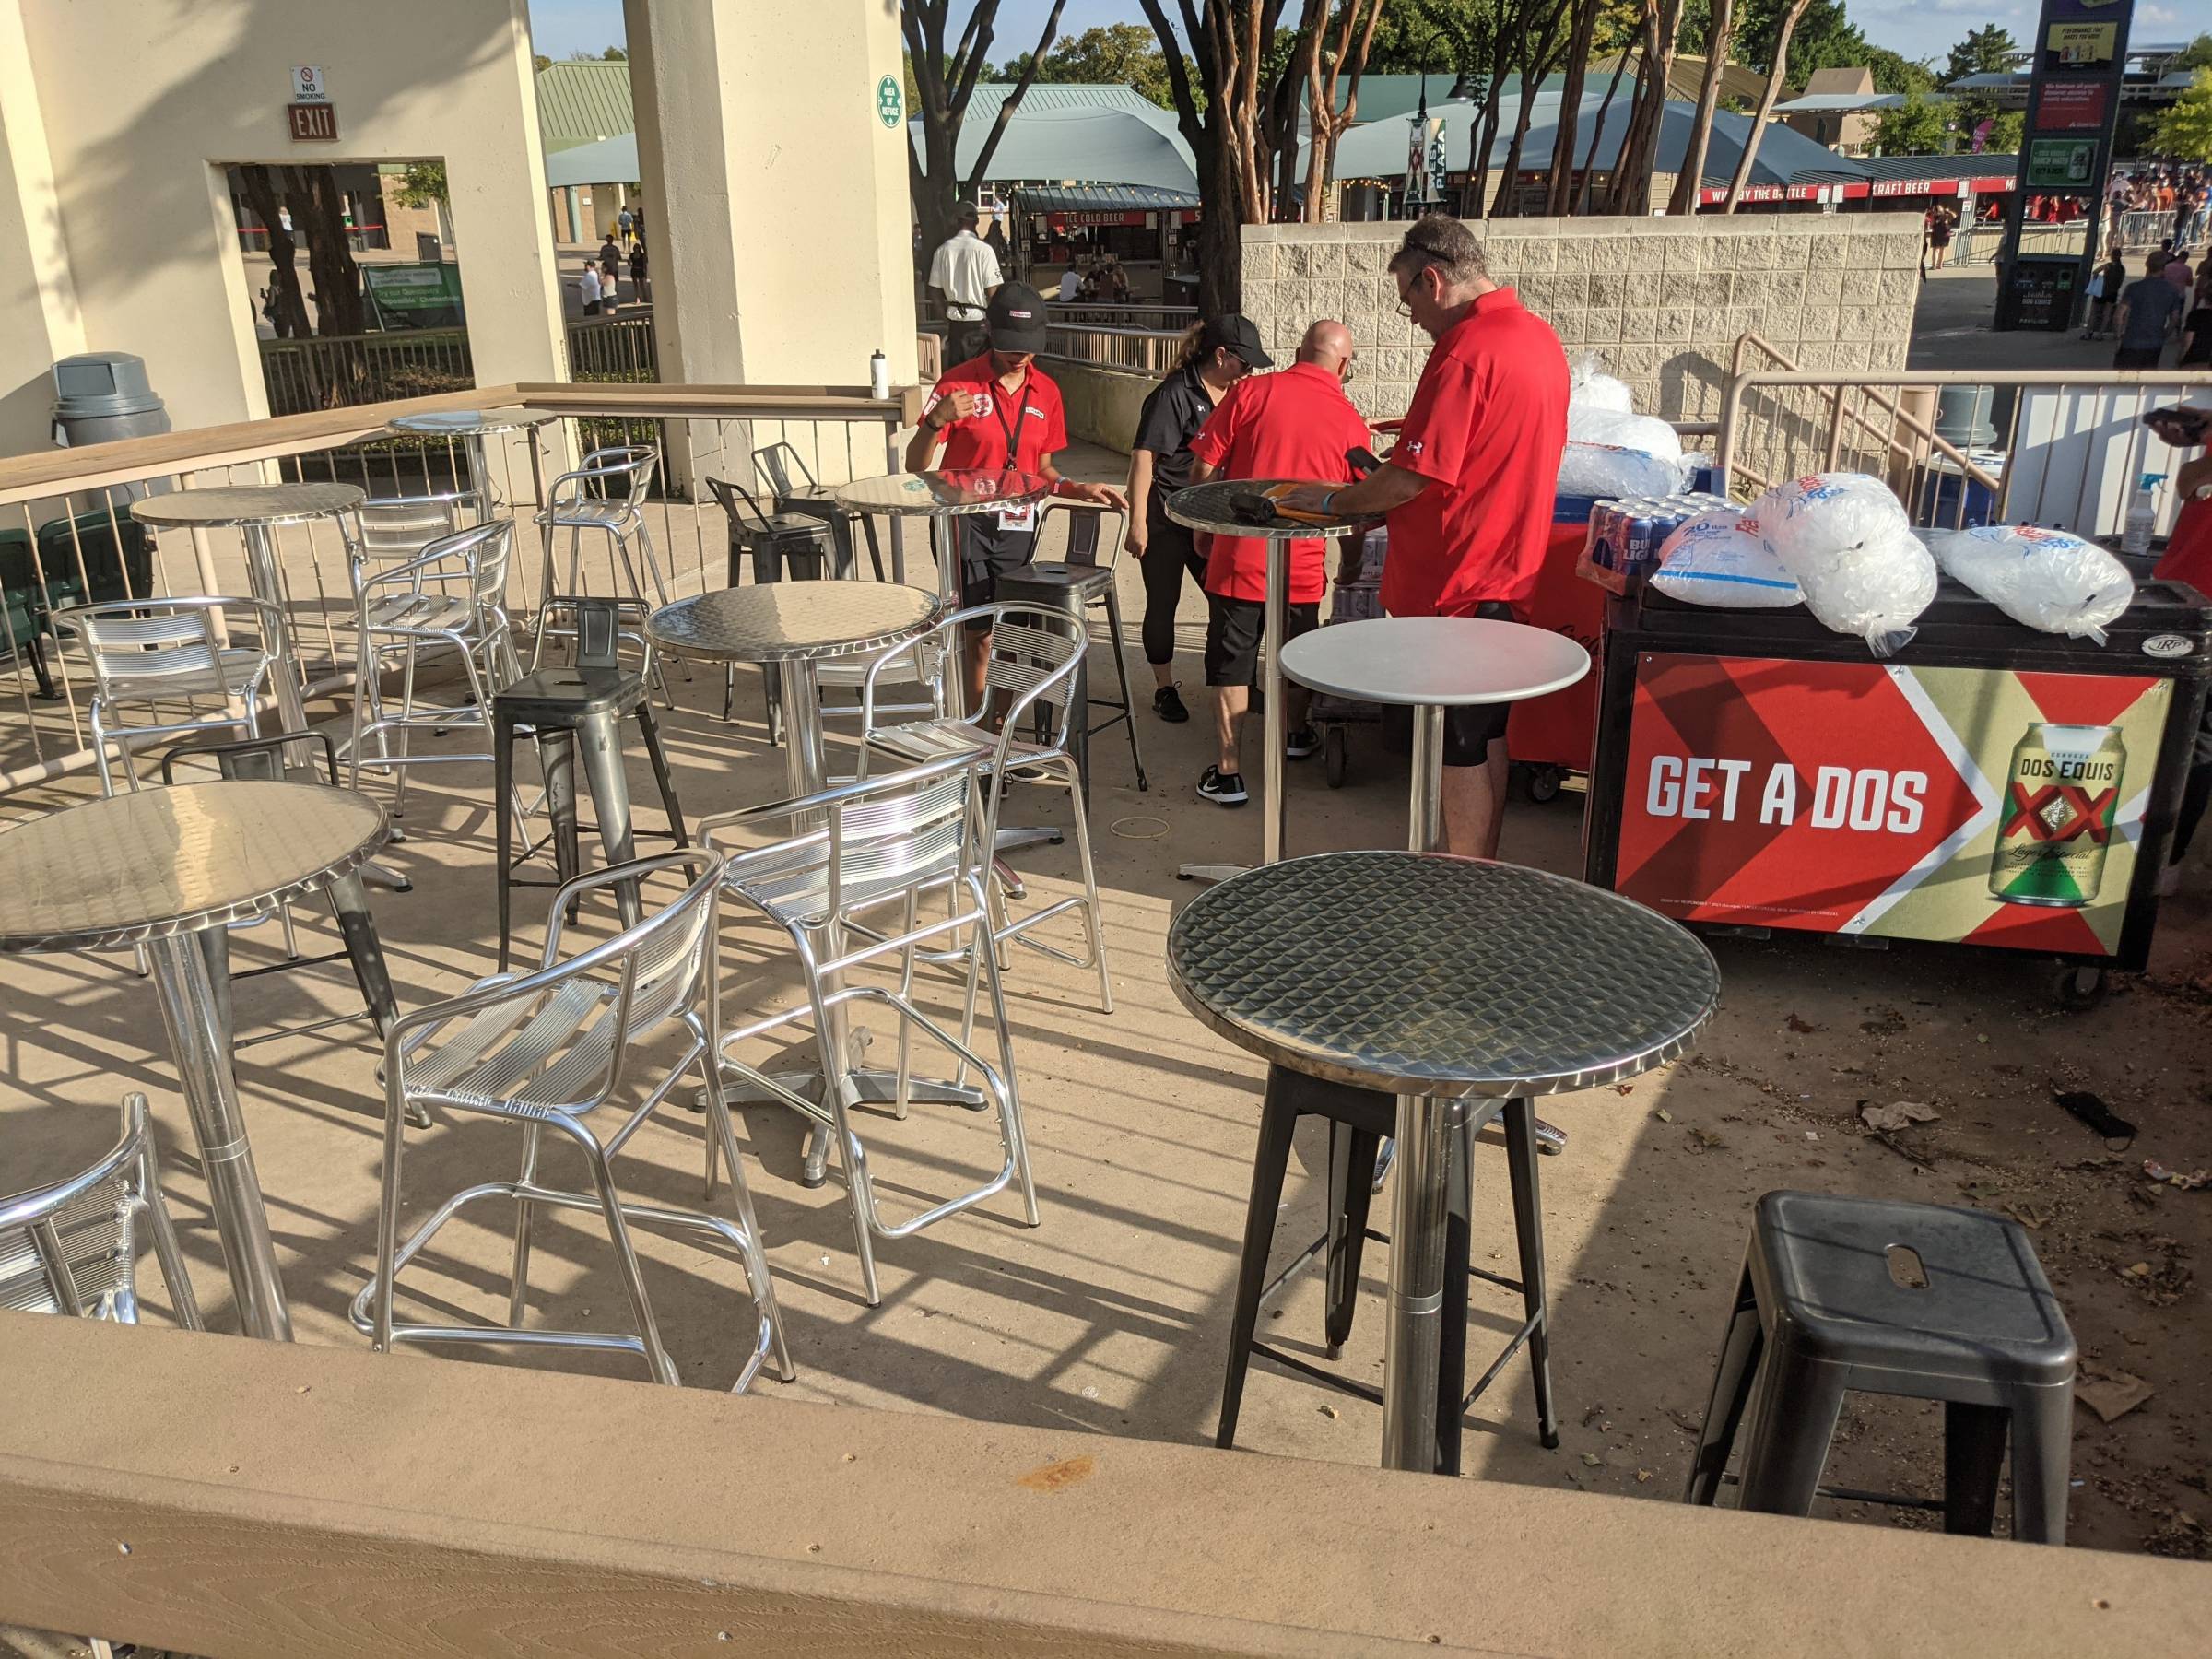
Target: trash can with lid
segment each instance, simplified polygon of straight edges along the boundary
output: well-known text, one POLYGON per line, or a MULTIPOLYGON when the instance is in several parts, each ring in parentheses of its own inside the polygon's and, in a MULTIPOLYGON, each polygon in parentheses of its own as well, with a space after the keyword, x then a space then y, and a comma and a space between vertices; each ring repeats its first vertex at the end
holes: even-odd
POLYGON ((112 441, 165 433, 172 429, 161 398, 152 391, 142 358, 124 351, 78 354, 57 361, 53 370, 57 399, 53 410, 53 440, 61 447, 80 447, 112 441))

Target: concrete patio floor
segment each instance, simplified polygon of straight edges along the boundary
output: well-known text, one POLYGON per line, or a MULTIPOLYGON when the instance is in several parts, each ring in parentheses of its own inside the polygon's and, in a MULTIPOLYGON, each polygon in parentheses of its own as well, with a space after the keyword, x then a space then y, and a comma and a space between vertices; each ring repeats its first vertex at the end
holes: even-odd
MULTIPOLYGON (((2144 1378, 2152 1398, 2112 1425, 2077 1412, 2075 1543, 2205 1554, 2212 1347, 2196 1266, 2212 1237, 2212 1194, 2149 1187, 2139 1162, 2212 1163, 2212 913, 2201 861, 2191 895, 2170 904, 2152 973, 2090 1011, 2059 1012, 2049 964, 1927 948, 1841 951, 1807 940, 1719 941, 1724 1008, 1691 1060, 1630 1085, 1547 1101, 1572 1145, 1541 1167, 1564 1446, 1538 1448, 1524 1363, 1511 1364, 1472 1415, 1467 1476, 1678 1500, 1755 1197, 1785 1186, 2006 1207, 2030 1224, 2090 1364, 2144 1378), (2139 1128, 2132 1148, 2111 1151, 2051 1101, 2053 1088, 2092 1088, 2139 1128), (1903 1098, 1934 1103, 1942 1119, 1901 1137, 1911 1155, 1864 1135, 1856 1104, 1903 1098)), ((1256 855, 1259 816, 1212 807, 1192 793, 1209 747, 1195 659, 1202 615, 1186 591, 1182 677, 1199 719, 1179 728, 1139 715, 1153 790, 1136 792, 1120 729, 1095 740, 1092 811, 1117 1009, 1101 1016, 1088 974, 1018 950, 1008 986, 1043 1224, 1028 1230, 1010 1193, 912 1239, 878 1244, 883 1305, 863 1302, 842 1182, 799 1187, 800 1124, 776 1107, 747 1108, 738 1131, 799 1373, 790 1396, 1187 1442, 1211 1439, 1261 1083, 1259 1064, 1206 1032, 1175 1001, 1161 967, 1179 860, 1256 855)), ((151 988, 114 955, 0 959, 0 1192, 80 1167, 108 1143, 124 1089, 152 1095, 172 1205, 210 1324, 235 1329, 227 1284, 151 988)), ((300 1340, 359 1347, 345 1308, 368 1272, 377 1205, 382 1101, 367 1026, 244 1047, 238 1069, 300 1340)), ((416 888, 371 898, 403 1006, 413 1008, 492 971, 496 944, 488 765, 418 770, 396 863, 416 888)), ((741 674, 736 723, 720 722, 720 677, 697 669, 664 724, 685 810, 693 818, 782 794, 782 759, 764 743, 757 677, 741 674)), ((752 1321, 734 1263, 641 1234, 659 1325, 688 1384, 728 1386, 752 1321)), ((997 1164, 987 1117, 931 1107, 869 1119, 871 1156, 887 1206, 920 1208, 997 1164)), ((1253 1452, 1372 1464, 1380 1410, 1258 1365, 1247 1394, 1239 1443, 1253 1452)), ((1404 764, 1356 738, 1348 787, 1328 791, 1316 762, 1292 770, 1290 841, 1294 853, 1401 842, 1404 764)), ((540 1219, 529 1305, 532 1324, 628 1328, 603 1233, 586 1216, 540 1219)), ((1941 1477, 1940 1420, 1929 1408, 1853 1398, 1830 1477, 1855 1487, 1934 1492, 1941 1477)), ((457 1219, 408 1281, 413 1307, 500 1318, 509 1249, 501 1211, 457 1219)), ((468 1182, 512 1174, 518 1137, 504 1124, 447 1121, 408 1137, 410 1215, 468 1182)), ((236 992, 241 1034, 359 1006, 342 964, 244 982, 236 992)), ((689 1204, 699 1197, 700 1119, 677 1109, 631 1144, 626 1183, 646 1199, 689 1204)), ((1504 854, 1553 870, 1579 868, 1579 793, 1512 809, 1504 854)), ((791 990, 759 927, 729 920, 720 965, 730 1021, 791 990)), ((1476 1260, 1509 1263, 1512 1235, 1500 1155, 1477 1164, 1476 1260)), ((1318 1232, 1319 1134, 1300 1144, 1277 1256, 1318 1232)), ((1381 1376, 1383 1259, 1373 1252, 1345 1371, 1381 1376)), ((1279 1301, 1270 1337, 1319 1359, 1319 1283, 1308 1274, 1279 1301)), ((1073 843, 1015 855, 1039 898, 1068 890, 1073 843)), ((1507 1297, 1477 1295, 1470 1358, 1512 1324, 1507 1297)), ((1034 791, 1008 818, 1065 824, 1066 801, 1034 791)), ((641 1378, 619 1355, 526 1359, 641 1378)), ((544 893, 518 896, 524 951, 542 939, 544 893)), ((1823 1512, 1920 1527, 1930 1515, 1823 1504, 1823 1512)), ((276 929, 241 935, 240 966, 273 959, 276 929)), ((641 756, 631 755, 641 825, 660 824, 641 756)), ((10 799, 28 811, 83 792, 76 783, 10 799)), ((168 1302, 150 1261, 140 1283, 159 1322, 168 1302)), ((1135 570, 1121 578, 1132 625, 1142 605, 1135 570)), ((393 1365, 470 1363, 417 1348, 393 1365)))

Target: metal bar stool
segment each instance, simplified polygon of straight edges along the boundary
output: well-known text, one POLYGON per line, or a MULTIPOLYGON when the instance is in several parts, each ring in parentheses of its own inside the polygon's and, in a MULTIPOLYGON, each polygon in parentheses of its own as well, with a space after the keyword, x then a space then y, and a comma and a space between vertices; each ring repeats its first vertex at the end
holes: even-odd
POLYGON ((2009 1431, 2013 1478, 2013 1536, 2025 1541, 2065 1543, 2077 1345, 2024 1229, 2009 1218, 1970 1208, 1817 1194, 1775 1191, 1761 1198, 1686 1493, 1686 1502, 1712 1505, 1747 1408, 1739 1508, 1807 1516, 1817 1495, 1940 1511, 1947 1532, 1990 1535, 2009 1431), (1819 1480, 1845 1392, 1854 1389, 1945 1403, 1944 1496, 1938 1500, 1824 1488, 1819 1480))
MULTIPOLYGON (((1255 1355, 1349 1394, 1382 1404, 1381 1389, 1322 1369, 1256 1337, 1260 1311, 1308 1265, 1326 1253, 1325 1328, 1327 1358, 1337 1359, 1352 1329, 1364 1242, 1390 1243, 1390 1238, 1367 1226, 1381 1144, 1395 1132, 1396 1099, 1388 1093, 1319 1079, 1277 1065, 1269 1067, 1239 1269, 1217 1446, 1232 1447, 1250 1362, 1255 1355), (1265 1275, 1298 1118, 1319 1115, 1330 1123, 1328 1230, 1271 1279, 1265 1275)), ((1447 1185, 1442 1306, 1462 1315, 1444 1319, 1439 1345, 1437 1430, 1440 1472, 1458 1473, 1462 1423, 1473 1404, 1524 1345, 1529 1350, 1541 1445, 1557 1448, 1559 1433, 1548 1365, 1548 1329, 1539 1188, 1529 1101, 1470 1100, 1451 1145, 1447 1185), (1520 1272, 1515 1279, 1475 1266, 1471 1261, 1471 1178, 1475 1135, 1500 1118, 1505 1134, 1520 1272), (1524 1320, 1472 1387, 1465 1388, 1466 1311, 1478 1278, 1523 1298, 1524 1320)))
POLYGON ((783 440, 752 452, 756 472, 770 483, 779 513, 818 518, 830 531, 837 555, 837 572, 841 579, 851 577, 857 566, 852 533, 853 523, 859 522, 866 539, 874 577, 878 582, 886 580, 884 560, 874 517, 838 503, 834 487, 821 486, 794 446, 783 440))
MULTIPOLYGON (((638 836, 671 840, 678 848, 688 845, 682 815, 641 673, 617 666, 614 650, 618 611, 613 601, 586 601, 576 606, 580 636, 578 666, 542 668, 500 689, 492 699, 499 879, 500 970, 505 971, 510 959, 512 888, 572 885, 582 869, 574 771, 580 756, 609 865, 631 863, 638 836), (547 844, 540 841, 514 855, 513 747, 518 730, 527 730, 538 742, 557 874, 556 881, 517 878, 512 872, 547 844), (670 826, 668 830, 637 830, 633 825, 619 728, 624 714, 635 715, 670 826)), ((634 881, 617 885, 618 901, 625 927, 635 925, 641 912, 634 881)))
POLYGON ((575 638, 577 624, 553 622, 555 613, 573 613, 578 601, 588 597, 582 571, 582 536, 586 530, 606 535, 611 563, 628 592, 616 595, 625 616, 640 624, 641 630, 621 633, 642 653, 648 673, 659 677, 641 626, 645 616, 670 604, 670 595, 656 557, 643 508, 661 458, 658 451, 649 446, 613 446, 590 453, 579 467, 558 477, 549 488, 547 508, 534 517, 543 535, 544 563, 539 612, 530 666, 539 668, 548 637, 575 638), (555 582, 556 537, 565 528, 570 534, 566 583, 555 582))

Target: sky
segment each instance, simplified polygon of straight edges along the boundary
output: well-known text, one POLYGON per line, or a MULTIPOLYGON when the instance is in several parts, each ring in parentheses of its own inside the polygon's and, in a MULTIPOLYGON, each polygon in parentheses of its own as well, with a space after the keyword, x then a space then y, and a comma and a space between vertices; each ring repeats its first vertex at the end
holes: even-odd
MULTIPOLYGON (((1871 41, 1912 59, 1933 57, 1940 63, 1952 44, 1983 23, 1998 22, 2023 42, 2031 35, 2040 6, 2038 0, 1848 0, 1849 14, 1871 41)), ((575 49, 595 53, 624 39, 621 0, 529 0, 537 52, 562 58, 575 49)), ((2202 0, 2137 0, 2134 35, 2139 41, 2184 41, 2203 27, 2202 0), (2184 18, 2194 13, 2194 28, 2184 18)), ((1002 0, 991 58, 1001 62, 1034 46, 1051 0, 1002 0)), ((1068 0, 1060 23, 1064 35, 1105 23, 1145 20, 1136 0, 1068 0)), ((957 0, 952 14, 964 22, 966 8, 957 0)))

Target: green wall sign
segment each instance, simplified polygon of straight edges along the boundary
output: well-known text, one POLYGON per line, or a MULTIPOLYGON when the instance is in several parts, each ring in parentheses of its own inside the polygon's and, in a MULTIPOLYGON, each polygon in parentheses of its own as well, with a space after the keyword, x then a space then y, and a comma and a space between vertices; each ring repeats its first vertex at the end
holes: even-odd
POLYGON ((903 118, 903 103, 902 89, 898 78, 888 74, 880 78, 876 89, 876 107, 878 119, 887 129, 899 127, 903 118))

